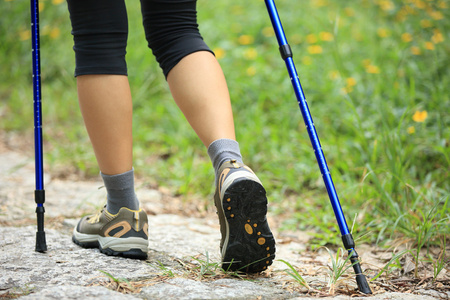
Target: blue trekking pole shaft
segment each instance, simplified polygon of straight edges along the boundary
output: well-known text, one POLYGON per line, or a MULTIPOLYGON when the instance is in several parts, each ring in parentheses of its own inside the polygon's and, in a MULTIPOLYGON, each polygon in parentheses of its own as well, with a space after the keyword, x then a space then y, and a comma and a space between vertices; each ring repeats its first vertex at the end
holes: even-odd
POLYGON ((353 268, 356 274, 356 280, 360 291, 366 294, 372 294, 366 279, 362 272, 357 254, 354 248, 355 244, 346 222, 339 200, 322 149, 305 97, 292 57, 292 52, 287 40, 275 5, 274 0, 265 0, 267 8, 279 46, 280 53, 282 58, 285 62, 291 81, 309 136, 328 194, 341 234, 344 245, 346 249, 349 253, 353 268))
POLYGON ((40 46, 39 23, 39 5, 38 0, 30 0, 31 16, 32 49, 32 61, 33 83, 34 116, 34 129, 35 151, 35 179, 36 185, 35 192, 35 196, 37 220, 36 245, 35 251, 40 252, 44 252, 47 250, 44 227, 44 206, 45 198, 43 166, 43 153, 42 130, 42 117, 41 94, 40 58, 40 46))

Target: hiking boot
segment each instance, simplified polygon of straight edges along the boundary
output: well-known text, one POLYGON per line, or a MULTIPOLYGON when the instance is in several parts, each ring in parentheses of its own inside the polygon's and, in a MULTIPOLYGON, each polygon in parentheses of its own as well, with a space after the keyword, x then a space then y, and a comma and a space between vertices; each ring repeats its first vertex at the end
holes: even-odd
POLYGON ((254 273, 264 271, 272 263, 275 256, 275 240, 269 227, 266 219, 267 209, 267 203, 266 192, 260 181, 250 168, 243 164, 232 160, 223 163, 219 170, 214 198, 218 213, 222 237, 220 244, 222 259, 222 268, 225 270, 240 271, 248 273, 254 273))
POLYGON ((73 242, 84 248, 98 248, 103 253, 109 255, 138 259, 146 259, 148 250, 148 221, 146 213, 141 209, 137 211, 122 207, 117 214, 113 215, 108 212, 105 206, 100 212, 94 215, 83 217, 73 231, 73 242))

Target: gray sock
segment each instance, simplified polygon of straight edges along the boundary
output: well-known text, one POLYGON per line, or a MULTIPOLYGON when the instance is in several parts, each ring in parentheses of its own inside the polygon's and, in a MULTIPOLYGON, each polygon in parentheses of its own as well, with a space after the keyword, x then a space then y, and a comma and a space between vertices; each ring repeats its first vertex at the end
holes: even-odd
POLYGON ((243 163, 238 142, 234 140, 228 139, 220 139, 216 140, 210 144, 207 151, 213 165, 215 171, 216 179, 219 174, 217 174, 219 169, 223 162, 230 160, 235 160, 241 163, 243 163))
POLYGON ((133 169, 124 173, 115 175, 106 175, 101 173, 105 186, 107 190, 107 211, 112 214, 118 213, 121 207, 126 207, 132 210, 139 210, 139 202, 135 194, 134 185, 134 169, 133 169))

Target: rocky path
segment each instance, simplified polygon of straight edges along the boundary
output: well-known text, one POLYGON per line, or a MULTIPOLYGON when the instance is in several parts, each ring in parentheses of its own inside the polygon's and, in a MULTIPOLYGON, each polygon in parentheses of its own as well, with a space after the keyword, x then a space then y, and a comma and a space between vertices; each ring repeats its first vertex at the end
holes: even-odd
MULTIPOLYGON (((96 211, 104 204, 105 194, 100 181, 65 181, 54 179, 47 175, 45 179, 46 201, 45 227, 48 251, 42 254, 34 251, 35 244, 34 161, 32 156, 11 150, 2 143, 0 147, 0 298, 41 299, 247 299, 311 299, 319 297, 326 299, 361 299, 366 297, 356 294, 354 281, 352 273, 336 286, 335 296, 328 295, 326 267, 330 259, 325 251, 311 253, 305 250, 303 233, 283 235, 274 230, 277 241, 277 258, 268 273, 257 276, 239 278, 219 272, 220 259, 218 246, 220 238, 218 221, 213 213, 207 218, 189 217, 172 212, 168 207, 176 205, 176 201, 159 191, 150 189, 138 182, 137 190, 141 203, 149 215, 149 257, 146 262, 102 255, 97 249, 83 249, 72 243, 71 232, 79 217, 85 213, 96 211), (309 292, 294 282, 293 278, 286 273, 287 266, 278 259, 284 260, 304 271, 302 275, 315 287, 323 287, 320 292, 309 292)), ((450 295, 448 289, 437 290, 423 289, 400 293, 393 288, 373 284, 374 295, 370 299, 448 299, 450 295)), ((359 247, 359 251, 365 261, 369 261, 372 268, 383 266, 383 261, 375 261, 369 248, 359 247)))

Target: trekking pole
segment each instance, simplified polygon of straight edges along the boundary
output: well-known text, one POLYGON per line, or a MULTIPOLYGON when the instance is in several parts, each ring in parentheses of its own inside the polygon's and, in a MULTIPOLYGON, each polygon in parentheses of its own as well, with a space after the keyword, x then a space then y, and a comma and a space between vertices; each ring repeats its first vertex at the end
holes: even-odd
POLYGON ((315 154, 336 218, 339 226, 344 246, 348 253, 356 276, 356 280, 359 290, 365 294, 372 294, 371 290, 363 273, 359 262, 358 255, 354 249, 355 245, 352 235, 349 231, 331 176, 314 125, 300 82, 292 57, 292 52, 288 43, 275 5, 274 0, 265 0, 268 12, 277 38, 282 59, 285 61, 297 99, 315 154))
POLYGON ((30 0, 31 12, 32 53, 33 85, 34 107, 34 129, 35 151, 35 174, 36 178, 35 201, 37 205, 36 209, 37 219, 37 227, 35 252, 43 252, 47 251, 46 239, 44 229, 44 214, 45 210, 43 205, 45 201, 44 179, 43 168, 43 156, 42 133, 42 128, 41 97, 40 62, 39 18, 39 0, 30 0))

